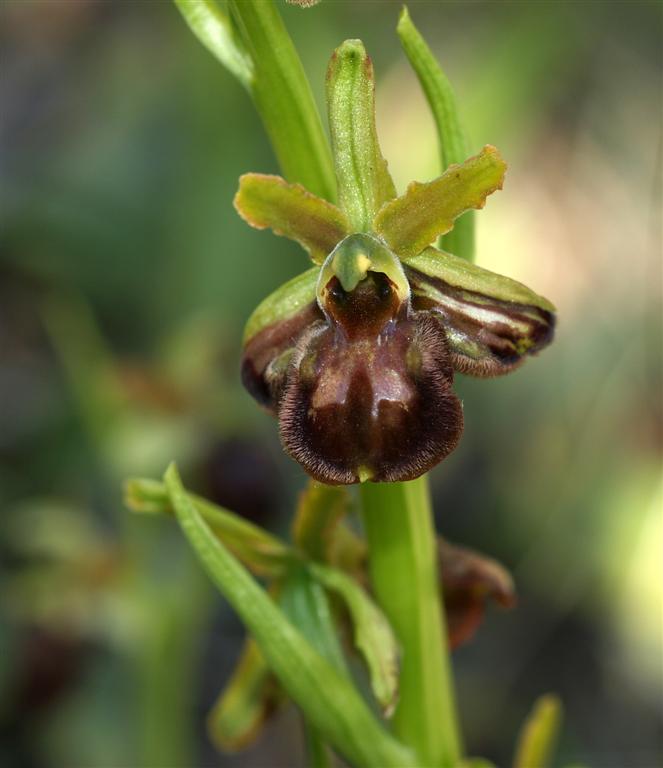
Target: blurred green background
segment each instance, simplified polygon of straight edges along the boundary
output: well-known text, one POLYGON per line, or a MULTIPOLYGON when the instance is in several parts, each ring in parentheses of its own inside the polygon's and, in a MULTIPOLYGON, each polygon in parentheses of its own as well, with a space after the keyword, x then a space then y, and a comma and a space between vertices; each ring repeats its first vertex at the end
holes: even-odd
MULTIPOLYGON (((241 326, 261 297, 308 265, 294 244, 246 228, 230 205, 241 172, 278 170, 246 93, 195 40, 171 3, 5 0, 0 7, 0 224, 0 765, 19 768, 188 768, 192 766, 302 766, 297 714, 285 711, 247 753, 218 756, 207 739, 203 720, 236 660, 242 628, 212 591, 171 522, 131 517, 122 506, 121 482, 128 475, 158 476, 175 457, 189 486, 275 530, 284 530, 305 477, 280 451, 274 423, 256 408, 237 382, 241 326)), ((567 714, 557 764, 574 760, 596 768, 653 768, 663 761, 662 453, 661 234, 661 4, 640 2, 414 3, 409 8, 456 87, 474 150, 495 143, 511 164, 505 187, 478 216, 478 263, 525 282, 559 306, 559 331, 554 347, 513 375, 495 381, 456 380, 465 405, 466 429, 459 450, 432 473, 439 529, 452 540, 500 558, 514 573, 521 601, 515 613, 491 612, 473 642, 454 654, 463 727, 470 751, 507 765, 518 728, 538 693, 557 691, 567 714)), ((362 37, 376 65, 379 133, 398 186, 438 175, 433 122, 395 36, 398 3, 326 1, 312 10, 281 7, 320 102, 328 55, 346 37, 362 37)))

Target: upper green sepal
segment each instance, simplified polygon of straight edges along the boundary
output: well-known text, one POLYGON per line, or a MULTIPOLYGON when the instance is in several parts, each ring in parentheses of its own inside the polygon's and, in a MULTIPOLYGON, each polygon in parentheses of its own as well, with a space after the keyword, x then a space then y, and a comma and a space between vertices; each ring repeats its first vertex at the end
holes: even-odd
POLYGON ((331 138, 338 188, 339 205, 346 214, 355 232, 365 232, 370 230, 375 215, 383 204, 396 196, 395 188, 379 146, 375 123, 374 80, 372 63, 361 40, 347 40, 333 52, 328 68, 326 94, 331 138))
POLYGON ((502 187, 506 165, 497 149, 488 145, 477 155, 458 165, 451 165, 439 178, 427 183, 411 182, 405 194, 383 206, 377 215, 373 224, 375 231, 382 237, 392 250, 405 260, 418 254, 438 237, 451 230, 457 217, 468 210, 482 208, 488 195, 502 187))

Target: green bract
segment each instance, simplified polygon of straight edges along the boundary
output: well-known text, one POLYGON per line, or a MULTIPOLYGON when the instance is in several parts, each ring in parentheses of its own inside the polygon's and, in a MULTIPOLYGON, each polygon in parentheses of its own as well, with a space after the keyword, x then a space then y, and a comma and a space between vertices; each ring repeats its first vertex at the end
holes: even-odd
MULTIPOLYGON (((440 177, 428 183, 412 182, 402 196, 397 195, 379 146, 375 127, 373 68, 360 40, 349 40, 334 52, 327 73, 327 101, 339 203, 338 207, 278 177, 250 174, 242 176, 235 202, 239 214, 254 227, 268 228, 301 244, 320 268, 307 271, 277 290, 258 307, 247 324, 242 371, 244 385, 259 402, 278 417, 283 446, 314 478, 329 484, 409 480, 421 475, 454 449, 462 431, 462 408, 451 388, 454 371, 480 376, 504 374, 552 341, 555 307, 525 286, 431 246, 437 238, 450 232, 459 215, 484 206, 487 196, 502 187, 506 165, 496 148, 487 145, 478 155, 448 167, 440 177)), ((427 55, 403 28, 404 41, 424 80, 438 82, 427 74, 427 55)), ((443 105, 447 93, 431 94, 443 105)))

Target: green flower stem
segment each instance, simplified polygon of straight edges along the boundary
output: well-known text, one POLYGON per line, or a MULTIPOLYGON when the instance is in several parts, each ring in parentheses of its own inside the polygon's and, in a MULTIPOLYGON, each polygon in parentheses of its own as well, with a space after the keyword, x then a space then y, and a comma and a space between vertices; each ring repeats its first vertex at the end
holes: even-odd
POLYGON ((404 483, 382 484, 365 483, 360 486, 363 510, 363 523, 369 547, 369 567, 373 586, 378 602, 392 625, 402 649, 402 661, 399 703, 394 716, 394 732, 403 742, 414 749, 425 768, 454 768, 460 763, 461 747, 458 729, 444 615, 442 609, 436 557, 435 534, 427 477, 423 476, 417 480, 404 483))
POLYGON ((274 2, 263 0, 229 0, 229 8, 253 63, 254 70, 250 89, 279 163, 288 181, 301 183, 310 191, 330 201, 335 201, 336 186, 330 149, 312 93, 300 59, 274 2))

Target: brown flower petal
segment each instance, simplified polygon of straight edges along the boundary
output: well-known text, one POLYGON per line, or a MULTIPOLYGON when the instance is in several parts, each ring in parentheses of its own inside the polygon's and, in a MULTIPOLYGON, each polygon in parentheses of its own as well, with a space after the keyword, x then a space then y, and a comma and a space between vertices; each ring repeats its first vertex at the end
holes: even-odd
POLYGON ((512 579, 508 571, 499 563, 472 550, 451 544, 441 539, 438 542, 438 557, 446 611, 450 645, 454 649, 471 639, 483 618, 486 602, 491 599, 504 608, 513 608, 516 604, 516 595, 512 579))

